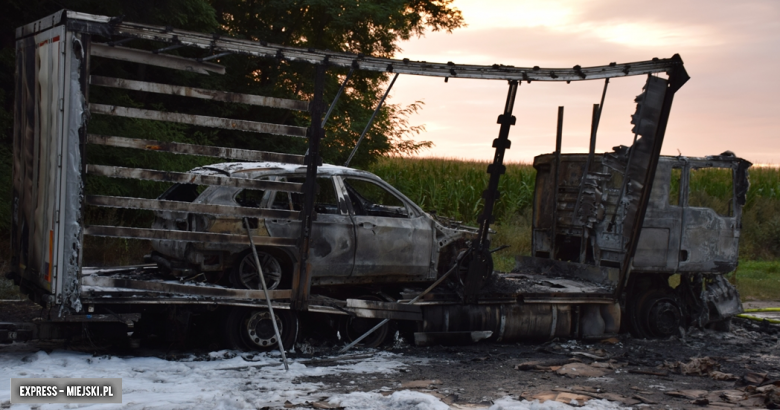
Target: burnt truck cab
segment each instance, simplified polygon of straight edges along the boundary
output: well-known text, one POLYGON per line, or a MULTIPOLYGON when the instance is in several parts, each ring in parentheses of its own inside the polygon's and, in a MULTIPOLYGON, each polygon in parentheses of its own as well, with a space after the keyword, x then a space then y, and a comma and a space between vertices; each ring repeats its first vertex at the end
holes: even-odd
MULTIPOLYGON (((752 164, 728 151, 720 155, 706 157, 660 156, 636 251, 630 260, 624 295, 618 295, 628 320, 623 322, 636 336, 657 337, 677 333, 679 326, 728 323, 728 318, 742 312, 738 291, 722 275, 737 268, 742 209, 749 186, 748 169, 752 164), (718 187, 704 189, 704 182, 715 181, 718 187), (725 189, 716 198, 711 189, 725 189)), ((619 198, 629 196, 634 184, 624 184, 620 167, 615 165, 628 155, 628 147, 615 147, 614 152, 594 155, 590 172, 583 178, 588 154, 561 154, 556 173, 556 154, 548 154, 535 157, 534 167, 538 171, 534 197, 532 252, 534 257, 606 267, 619 267, 625 256, 621 251, 626 237, 622 235, 623 214, 626 212, 619 198)))

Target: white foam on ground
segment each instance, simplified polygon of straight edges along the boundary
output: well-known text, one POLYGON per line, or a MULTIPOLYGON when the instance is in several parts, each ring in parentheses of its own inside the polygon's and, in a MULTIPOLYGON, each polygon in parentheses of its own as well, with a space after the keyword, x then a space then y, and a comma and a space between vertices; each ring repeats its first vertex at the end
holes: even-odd
MULTIPOLYGON (((334 386, 304 378, 331 375, 342 376, 341 385, 349 385, 354 375, 391 374, 407 366, 402 356, 386 352, 377 352, 371 357, 342 357, 343 362, 337 366, 318 367, 291 360, 289 373, 285 371, 277 353, 242 355, 232 351, 217 351, 204 356, 193 356, 173 361, 152 357, 93 356, 87 353, 59 350, 47 353, 24 343, 0 347, 0 404, 7 404, 10 399, 10 378, 122 378, 123 404, 77 404, 12 405, 12 409, 29 409, 34 406, 42 410, 70 408, 109 409, 232 409, 285 408, 285 402, 311 409, 305 402, 315 402, 327 397, 329 402, 351 410, 445 410, 450 407, 430 394, 409 390, 397 391, 387 396, 374 392, 352 392, 348 394, 332 394, 334 386)), ((544 403, 520 401, 507 397, 496 401, 489 410, 543 410, 572 409, 567 404, 548 401, 544 403)), ((617 404, 601 400, 590 400, 582 409, 619 409, 617 404)))
POLYGON ((571 410, 575 407, 584 410, 603 410, 622 409, 621 404, 604 400, 590 400, 582 406, 573 406, 563 403, 551 400, 541 403, 538 401, 518 401, 509 397, 506 397, 495 401, 489 410, 571 410))
MULTIPOLYGON (((300 382, 300 378, 345 374, 392 373, 405 366, 390 353, 378 352, 372 357, 328 367, 307 366, 296 361, 290 362, 290 371, 286 373, 278 358, 271 354, 254 355, 250 361, 232 351, 211 352, 208 362, 195 357, 183 360, 170 361, 154 357, 130 357, 104 356, 94 357, 90 354, 70 351, 36 352, 26 351, 18 345, 0 349, 0 404, 10 401, 10 378, 122 378, 123 406, 105 404, 86 406, 91 409, 115 408, 138 409, 189 409, 194 408, 255 409, 267 406, 282 407, 286 401, 296 404, 318 400, 318 393, 328 387, 318 382, 300 382)), ((53 404, 41 406, 41 410, 67 407, 53 404)))

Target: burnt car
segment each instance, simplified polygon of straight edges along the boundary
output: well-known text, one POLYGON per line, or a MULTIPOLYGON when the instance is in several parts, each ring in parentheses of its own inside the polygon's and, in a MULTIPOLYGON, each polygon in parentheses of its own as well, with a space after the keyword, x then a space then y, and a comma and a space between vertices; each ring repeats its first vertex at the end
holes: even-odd
MULTIPOLYGON (((442 270, 450 267, 459 253, 476 234, 476 229, 425 212, 416 204, 376 175, 361 170, 325 164, 318 169, 317 190, 309 259, 312 269, 312 285, 324 285, 428 282, 436 279, 442 270)), ((150 257, 161 269, 178 277, 196 277, 214 283, 223 283, 236 288, 258 289, 259 282, 250 246, 231 243, 211 243, 161 240, 151 242, 154 251, 150 257)), ((261 211, 275 210, 297 212, 303 209, 303 193, 268 189, 248 189, 223 185, 209 186, 190 184, 176 184, 161 195, 158 199, 203 204, 255 208, 261 211)), ((290 245, 256 245, 261 266, 269 289, 289 288, 299 257, 294 241, 300 237, 301 220, 297 218, 267 217, 248 217, 247 221, 254 237, 289 238, 290 245)), ((189 171, 198 175, 250 179, 258 181, 295 184, 305 182, 306 166, 272 162, 254 163, 233 163, 212 164, 189 171)), ((161 211, 156 213, 153 229, 248 235, 243 217, 161 211)))

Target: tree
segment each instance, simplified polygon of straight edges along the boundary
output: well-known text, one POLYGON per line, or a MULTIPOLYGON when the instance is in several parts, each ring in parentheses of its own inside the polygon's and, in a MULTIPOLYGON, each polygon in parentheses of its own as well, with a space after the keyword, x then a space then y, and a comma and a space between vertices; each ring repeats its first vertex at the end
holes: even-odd
MULTIPOLYGON (((349 52, 380 57, 392 57, 399 49, 399 42, 424 33, 426 29, 451 31, 464 25, 460 11, 452 7, 452 0, 434 1, 412 0, 316 0, 250 1, 211 0, 221 27, 230 35, 252 39, 260 39, 281 45, 349 52)), ((326 137, 323 142, 322 155, 327 162, 343 163, 350 153, 382 94, 388 78, 387 74, 368 72, 355 72, 326 126, 326 137)), ((412 153, 433 145, 428 142, 416 142, 410 138, 421 131, 421 127, 410 126, 406 117, 420 108, 419 103, 408 107, 389 105, 381 111, 353 161, 353 165, 363 166, 386 154, 412 153)), ((264 59, 247 58, 243 70, 251 75, 244 78, 243 88, 255 89, 258 94, 282 94, 307 100, 311 99, 313 70, 312 66, 270 62, 264 59)), ((327 78, 325 100, 331 102, 348 70, 330 68, 327 78)))
MULTIPOLYGON (((336 50, 385 57, 393 56, 399 49, 399 42, 430 29, 451 31, 464 25, 461 12, 452 6, 452 0, 282 0, 270 1, 248 0, 8 0, 0 20, 6 28, 16 28, 64 8, 81 12, 114 16, 124 15, 126 20, 204 32, 212 32, 290 46, 336 50)), ((194 86, 261 95, 310 100, 313 88, 313 65, 238 55, 230 55, 216 61, 227 67, 228 76, 210 76, 102 59, 93 59, 92 74, 163 83, 194 86)), ((306 148, 305 141, 286 138, 139 120, 108 118, 97 115, 90 120, 90 132, 130 137, 228 146, 302 154, 306 148)), ((326 162, 344 163, 383 92, 387 74, 356 71, 330 118, 321 154, 326 162)), ((90 92, 91 102, 156 109, 303 126, 309 126, 308 114, 268 108, 244 106, 169 96, 150 96, 139 92, 93 87, 90 92)), ((431 145, 411 139, 422 129, 409 124, 407 116, 421 107, 418 103, 407 107, 388 105, 379 114, 353 162, 354 166, 364 166, 382 155, 411 153, 431 145)), ((177 170, 186 170, 210 160, 181 156, 112 149, 90 146, 87 155, 89 162, 177 170)), ((0 130, 5 148, 12 146, 13 78, 15 37, 11 29, 0 34, 0 87, 0 130)), ((147 182, 90 179, 87 187, 108 194, 135 196, 155 196, 147 182)), ((10 149, 0 149, 0 165, 8 170, 0 182, 0 229, 10 222, 10 149)), ((345 69, 329 67, 324 101, 331 102, 346 73, 345 69)), ((170 53, 191 57, 202 57, 206 51, 183 48, 170 53)), ((130 46, 153 49, 162 45, 135 39, 130 46)))

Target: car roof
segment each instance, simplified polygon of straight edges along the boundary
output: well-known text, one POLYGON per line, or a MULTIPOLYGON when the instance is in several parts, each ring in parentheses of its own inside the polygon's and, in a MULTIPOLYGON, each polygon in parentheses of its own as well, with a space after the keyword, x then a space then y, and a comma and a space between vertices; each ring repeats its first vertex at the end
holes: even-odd
MULTIPOLYGON (((291 174, 298 174, 305 175, 307 168, 305 165, 275 162, 228 162, 209 165, 193 169, 191 172, 198 173, 212 173, 216 171, 225 175, 243 178, 256 178, 266 175, 291 174)), ((369 177, 373 179, 379 178, 368 172, 347 167, 329 164, 318 165, 317 171, 318 175, 345 175, 369 177)))

